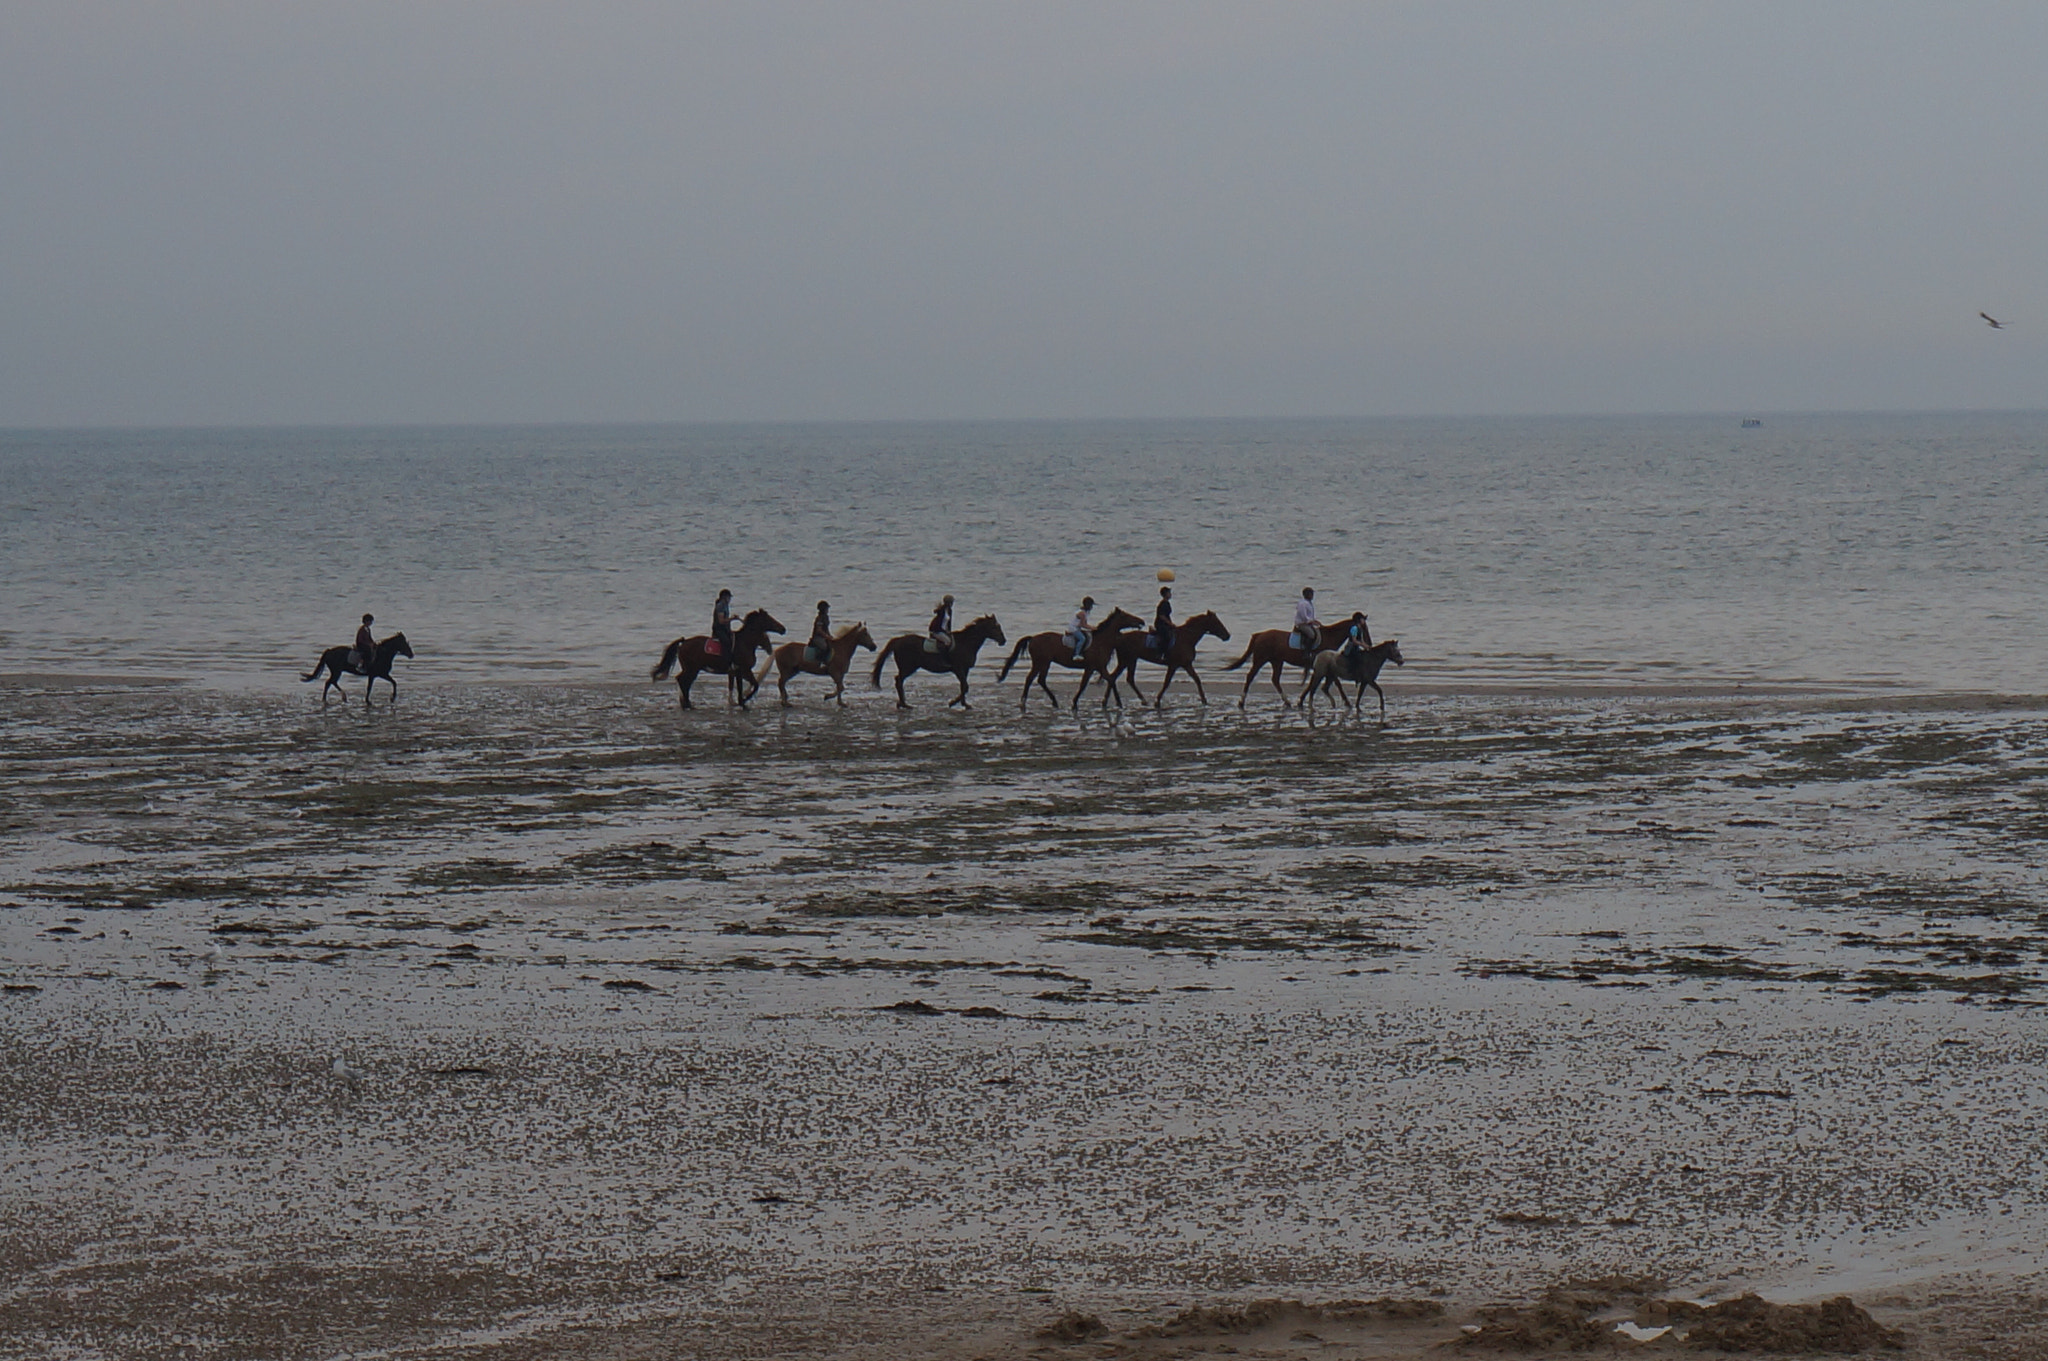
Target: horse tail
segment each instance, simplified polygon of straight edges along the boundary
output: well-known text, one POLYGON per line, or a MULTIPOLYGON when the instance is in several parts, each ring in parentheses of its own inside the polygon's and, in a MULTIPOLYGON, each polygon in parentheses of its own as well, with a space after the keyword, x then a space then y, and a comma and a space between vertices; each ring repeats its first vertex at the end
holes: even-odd
POLYGON ((302 682, 308 682, 319 678, 328 665, 328 658, 324 652, 312 672, 302 676, 302 682))
POLYGON ((873 688, 880 689, 884 666, 896 648, 899 640, 892 638, 880 648, 872 671, 871 682, 873 688))
POLYGON ((771 671, 775 669, 777 659, 773 648, 768 648, 766 654, 763 665, 759 673, 754 679, 754 686, 758 689, 760 685, 764 684, 771 671))
POLYGON ((1020 654, 1028 647, 1032 635, 1025 635, 1020 638, 1002 667, 998 677, 998 682, 1006 680, 1012 669, 1015 662, 1020 654))
POLYGON ((1251 658, 1253 649, 1248 640, 1246 651, 1239 659, 1226 665, 1222 670, 1231 671, 1237 669, 1251 658))
POLYGON ((651 671, 650 680, 657 681, 667 678, 670 673, 672 666, 676 663, 682 639, 677 639, 667 646, 658 663, 651 671))

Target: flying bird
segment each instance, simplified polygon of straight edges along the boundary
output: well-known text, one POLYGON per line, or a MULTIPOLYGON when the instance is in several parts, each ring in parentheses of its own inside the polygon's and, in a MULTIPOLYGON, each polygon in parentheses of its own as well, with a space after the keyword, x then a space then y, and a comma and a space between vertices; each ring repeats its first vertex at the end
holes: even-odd
POLYGON ((1979 316, 1993 329, 2004 329, 2003 324, 1980 310, 1979 316))

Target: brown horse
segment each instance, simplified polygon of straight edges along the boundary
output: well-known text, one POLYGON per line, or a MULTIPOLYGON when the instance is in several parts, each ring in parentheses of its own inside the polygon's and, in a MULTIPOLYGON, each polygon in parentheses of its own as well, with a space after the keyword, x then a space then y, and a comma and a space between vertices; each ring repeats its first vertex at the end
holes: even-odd
POLYGON ((656 681, 666 678, 674 666, 681 708, 694 708, 689 695, 696 676, 705 671, 727 675, 729 697, 744 707, 760 686, 751 668, 756 652, 766 645, 768 635, 785 633, 784 627, 765 608, 749 611, 734 635, 731 657, 710 657, 706 651, 711 639, 706 635, 689 636, 670 642, 649 678, 656 681))
MULTIPOLYGON (((1082 670, 1082 679, 1073 701, 1075 710, 1091 678, 1099 673, 1108 681, 1118 638, 1124 631, 1142 624, 1140 618, 1114 607, 1095 629, 1080 661, 1075 661, 1073 646, 1066 631, 1049 631, 1021 637, 999 673, 998 682, 1005 681, 1019 655, 1029 652, 1031 664, 1020 699, 1020 713, 1027 708, 1032 686, 1035 682, 1057 708, 1057 699, 1046 680, 1052 665, 1082 670)), ((1113 684, 1103 699, 1105 706, 1114 690, 1113 684)))
POLYGON ((1120 679, 1127 677, 1142 706, 1145 700, 1135 678, 1135 665, 1141 661, 1167 667, 1167 673, 1153 702, 1155 707, 1163 701, 1165 692, 1176 671, 1184 670, 1196 684, 1201 702, 1206 704, 1206 693, 1193 664, 1196 646, 1203 637, 1210 636, 1227 641, 1231 636, 1213 610, 1192 617, 1175 626, 1172 646, 1163 653, 1158 647, 1148 645, 1149 633, 1138 631, 1120 634, 1115 644, 1120 666, 1110 680, 1113 690, 1120 679))
MULTIPOLYGON (((1292 707, 1282 686, 1282 673, 1285 666, 1295 666, 1307 671, 1313 664, 1314 654, 1292 646, 1293 629, 1289 629, 1261 631, 1252 635, 1245 654, 1226 666, 1224 670, 1235 670, 1247 661, 1253 662, 1240 697, 1240 708, 1244 707, 1252 684, 1263 667, 1271 665, 1273 683, 1285 706, 1292 707)), ((1348 625, 1349 619, 1321 624, 1323 637, 1334 637, 1340 629, 1348 625)))
POLYGON ((924 670, 956 675, 960 692, 947 706, 971 707, 968 701, 969 674, 983 645, 991 640, 1001 646, 1006 640, 998 620, 992 615, 978 618, 954 632, 952 646, 946 654, 926 651, 927 635, 914 633, 896 636, 880 649, 871 679, 874 687, 879 689, 884 666, 893 655, 897 666, 895 684, 899 708, 909 708, 904 690, 904 682, 908 675, 924 670))
POLYGON ((1317 654, 1301 694, 1303 706, 1312 711, 1315 693, 1334 685, 1340 701, 1347 702, 1354 711, 1359 708, 1365 688, 1369 686, 1379 695, 1381 720, 1385 721, 1385 696, 1376 679, 1385 664, 1390 661, 1397 666, 1406 665, 1396 640, 1385 640, 1361 651, 1355 661, 1347 663, 1340 650, 1325 650, 1317 654), (1358 684, 1355 699, 1347 699, 1341 682, 1348 679, 1358 684))
POLYGON ((856 623, 841 630, 833 637, 827 658, 822 662, 811 658, 809 643, 787 642, 772 649, 755 682, 756 689, 766 679, 771 668, 779 670, 778 683, 783 707, 789 707, 787 684, 792 675, 800 673, 826 676, 834 682, 833 699, 843 708, 844 679, 857 647, 873 651, 877 646, 863 623, 856 623))

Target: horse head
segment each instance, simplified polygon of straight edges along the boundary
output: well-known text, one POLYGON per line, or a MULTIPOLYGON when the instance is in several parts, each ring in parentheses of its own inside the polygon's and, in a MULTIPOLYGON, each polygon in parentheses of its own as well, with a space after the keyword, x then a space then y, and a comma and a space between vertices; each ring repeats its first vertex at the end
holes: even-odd
POLYGON ((766 609, 758 608, 749 612, 744 618, 739 632, 749 632, 782 634, 787 631, 766 609))
POLYGON ((408 658, 414 658, 414 653, 404 634, 400 632, 391 636, 385 640, 385 646, 391 648, 394 653, 403 655, 408 658))
POLYGON ((875 650, 877 645, 863 622, 854 624, 842 637, 851 638, 856 649, 875 650))
POLYGON ((1186 621, 1183 627, 1194 631, 1196 636, 1209 635, 1225 641, 1229 640, 1231 635, 1216 613, 1212 610, 1193 617, 1186 621))
POLYGON ((1386 659, 1394 663, 1397 667, 1405 665, 1397 640, 1386 640, 1375 646, 1384 653, 1386 659))
POLYGON ((1111 634, 1139 627, 1143 621, 1120 608, 1113 608, 1095 629, 1097 634, 1111 634))
POLYGON ((959 636, 963 638, 977 637, 1002 645, 1006 644, 1007 640, 1000 625, 995 616, 987 615, 976 619, 959 631, 959 636))

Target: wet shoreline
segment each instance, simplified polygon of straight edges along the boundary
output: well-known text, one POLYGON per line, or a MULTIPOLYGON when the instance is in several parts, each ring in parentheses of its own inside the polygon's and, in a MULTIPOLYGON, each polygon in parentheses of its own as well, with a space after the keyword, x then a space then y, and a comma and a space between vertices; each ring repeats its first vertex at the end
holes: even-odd
POLYGON ((877 701, 681 715, 663 686, 422 686, 368 712, 304 695, 9 680, 0 725, 0 1036, 5 1040, 0 1251, 16 1284, 0 1328, 52 1356, 142 1326, 165 1356, 179 1319, 233 1318, 265 1356, 404 1345, 499 1357, 569 1345, 582 1319, 674 1340, 696 1319, 782 1318, 748 1346, 797 1352, 813 1299, 993 1325, 1000 1300, 1147 1311, 1198 1299, 1427 1293, 1467 1302, 1631 1264, 1695 1290, 1926 1280, 1989 1259, 1988 1289, 2030 1278, 2048 1222, 2036 1076, 2048 1049, 2048 886, 2032 852, 2048 812, 2047 711, 2030 698, 1909 695, 1483 695, 1391 686, 1390 720, 1318 724, 1262 700, 1100 716, 1017 712, 1007 689, 951 714, 934 682, 907 715, 877 701), (375 1319, 308 1304, 272 1337, 261 1301, 354 1299, 383 1298, 375 1319), (1948 1241, 1939 1270, 1910 1243, 1948 1241))

